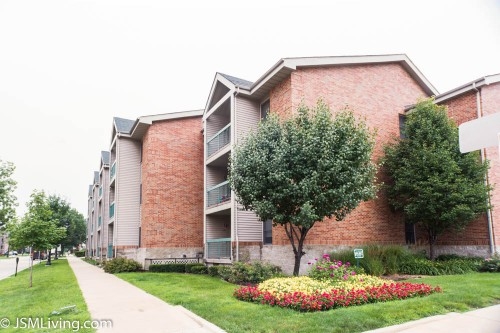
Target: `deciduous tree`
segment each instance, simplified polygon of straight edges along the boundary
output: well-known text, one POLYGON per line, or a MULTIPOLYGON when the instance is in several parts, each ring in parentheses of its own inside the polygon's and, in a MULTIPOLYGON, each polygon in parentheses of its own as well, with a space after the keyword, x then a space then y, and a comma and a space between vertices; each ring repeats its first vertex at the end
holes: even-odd
POLYGON ((13 193, 15 191, 17 184, 15 180, 12 177, 15 167, 13 163, 0 160, 0 234, 8 222, 15 218, 16 213, 15 208, 17 205, 17 200, 13 193))
POLYGON ((293 274, 298 276, 303 250, 303 245, 307 235, 317 222, 323 221, 327 217, 342 221, 360 202, 375 197, 374 177, 376 169, 370 158, 374 145, 374 135, 362 121, 356 120, 352 112, 348 110, 342 110, 333 117, 327 105, 319 101, 316 107, 311 109, 303 105, 298 108, 296 114, 284 119, 272 114, 234 150, 230 163, 230 183, 239 203, 246 209, 252 210, 264 221, 272 218, 274 225, 282 225, 292 246, 295 258, 293 274))
MULTIPOLYGON (((43 191, 34 191, 31 196, 30 200, 27 204, 28 209, 20 223, 11 223, 8 228, 10 234, 9 241, 16 247, 29 247, 33 251, 44 251, 52 248, 57 245, 66 233, 65 228, 57 226, 57 222, 53 218, 53 214, 51 210, 46 196, 43 191)), ((31 268, 30 283, 30 288, 32 285, 32 270, 31 268)))
POLYGON ((418 225, 427 232, 431 259, 435 257, 435 246, 438 236, 448 230, 462 230, 479 215, 486 212, 488 208, 490 188, 484 181, 488 166, 487 161, 481 162, 478 152, 461 154, 459 150, 458 129, 456 125, 447 115, 445 107, 436 105, 431 98, 418 102, 406 119, 404 137, 385 147, 385 164, 390 180, 387 188, 389 203, 397 210, 403 212, 406 222, 418 225))

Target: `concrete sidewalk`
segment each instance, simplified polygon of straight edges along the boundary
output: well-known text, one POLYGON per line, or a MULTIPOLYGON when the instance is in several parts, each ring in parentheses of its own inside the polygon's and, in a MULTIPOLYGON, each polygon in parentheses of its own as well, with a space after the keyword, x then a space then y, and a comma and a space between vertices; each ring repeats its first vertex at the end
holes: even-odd
POLYGON ((192 313, 181 306, 173 306, 118 278, 111 274, 104 273, 102 269, 89 264, 80 259, 73 256, 68 256, 68 261, 76 277, 90 313, 93 320, 111 320, 113 324, 112 328, 99 329, 98 332, 107 332, 134 333, 138 332, 199 333, 207 333, 225 332, 216 326, 192 313))
POLYGON ((493 306, 463 313, 457 313, 453 312, 448 314, 429 317, 414 321, 409 322, 399 325, 391 326, 366 332, 364 333, 423 333, 421 332, 430 333, 500 333, 500 304, 493 306))

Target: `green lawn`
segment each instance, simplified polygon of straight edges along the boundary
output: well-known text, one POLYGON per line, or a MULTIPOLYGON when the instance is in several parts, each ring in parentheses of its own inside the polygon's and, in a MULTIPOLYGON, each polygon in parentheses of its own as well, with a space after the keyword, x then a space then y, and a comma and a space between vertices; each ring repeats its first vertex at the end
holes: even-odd
POLYGON ((444 292, 426 297, 338 309, 324 312, 302 313, 287 309, 248 303, 236 300, 232 295, 236 286, 210 276, 172 273, 122 273, 117 275, 121 278, 164 300, 170 304, 181 305, 220 327, 228 332, 361 332, 386 326, 398 324, 428 316, 454 311, 461 312, 500 303, 500 274, 490 273, 479 273, 463 275, 429 277, 410 281, 443 287, 444 292))
MULTIPOLYGON (((0 332, 75 332, 76 325, 81 325, 91 318, 73 272, 64 258, 59 260, 53 260, 51 266, 46 266, 44 261, 40 264, 35 263, 33 270, 33 287, 29 288, 30 269, 26 269, 18 273, 17 277, 12 276, 0 281, 0 332), (57 315, 49 315, 53 311, 70 305, 76 305, 75 311, 57 315), (40 327, 30 329, 22 328, 29 324, 27 317, 32 317, 31 323, 40 327), (44 329, 50 326, 65 325, 66 329, 44 329), (9 327, 5 329, 6 322, 4 318, 7 318, 10 323, 9 327)), ((79 332, 95 332, 95 330, 80 328, 79 332)))

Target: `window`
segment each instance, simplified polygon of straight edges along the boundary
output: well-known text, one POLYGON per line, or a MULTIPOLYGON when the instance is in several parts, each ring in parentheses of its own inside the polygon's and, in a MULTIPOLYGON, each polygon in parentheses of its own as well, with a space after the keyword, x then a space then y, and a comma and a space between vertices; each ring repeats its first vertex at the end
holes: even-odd
POLYGON ((266 119, 269 113, 270 109, 270 100, 268 99, 263 103, 261 104, 260 111, 260 119, 266 119))
POLYGON ((405 131, 405 129, 406 115, 400 114, 399 115, 399 126, 400 138, 406 138, 405 131))
POLYGON ((272 229, 273 225, 272 224, 272 220, 267 220, 263 222, 263 243, 266 244, 272 244, 272 229))
POLYGON ((415 231, 415 225, 411 223, 405 222, 405 240, 406 244, 415 244, 416 240, 415 231))
POLYGON ((140 191, 139 196, 139 198, 140 202, 138 203, 142 204, 142 182, 140 185, 139 193, 140 191))

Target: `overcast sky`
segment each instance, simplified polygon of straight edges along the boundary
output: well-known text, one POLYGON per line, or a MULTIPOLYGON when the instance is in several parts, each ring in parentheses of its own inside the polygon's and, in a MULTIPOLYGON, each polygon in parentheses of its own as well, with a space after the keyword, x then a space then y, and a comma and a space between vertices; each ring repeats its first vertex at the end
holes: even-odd
POLYGON ((88 1, 67 0, 51 1, 0 0, 0 160, 13 162, 16 167, 14 177, 17 182, 18 215, 24 215, 26 202, 34 189, 44 190, 49 194, 58 194, 86 216, 88 185, 92 183, 93 171, 99 168, 100 150, 109 150, 113 115, 136 120, 138 116, 204 108, 215 73, 222 72, 254 82, 282 57, 354 55, 405 53, 441 93, 486 75, 500 73, 500 0, 400 1, 354 0, 216 1, 153 1, 144 0, 88 1))

